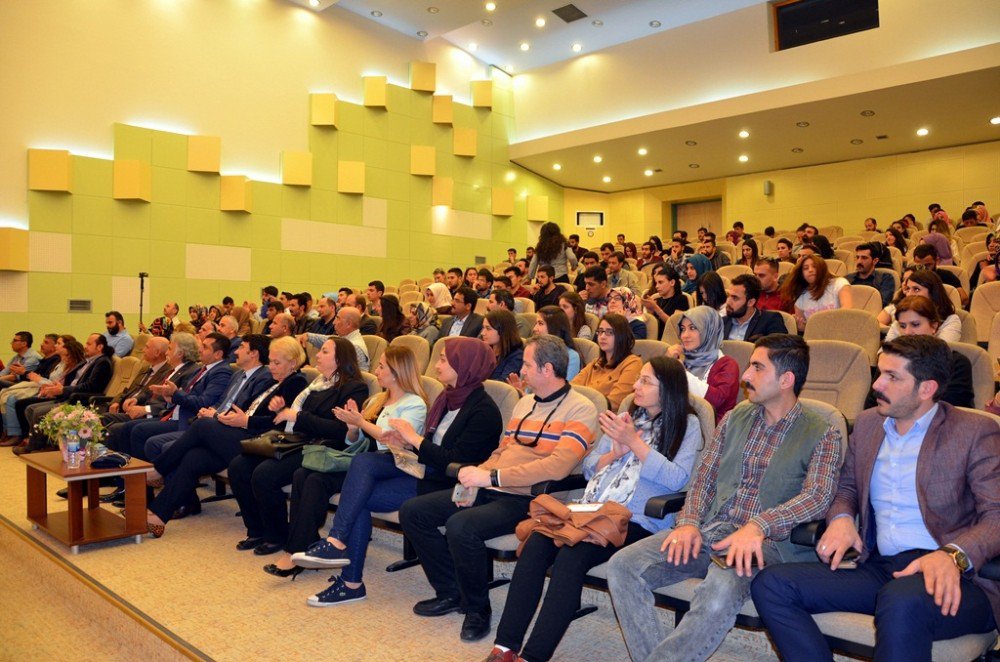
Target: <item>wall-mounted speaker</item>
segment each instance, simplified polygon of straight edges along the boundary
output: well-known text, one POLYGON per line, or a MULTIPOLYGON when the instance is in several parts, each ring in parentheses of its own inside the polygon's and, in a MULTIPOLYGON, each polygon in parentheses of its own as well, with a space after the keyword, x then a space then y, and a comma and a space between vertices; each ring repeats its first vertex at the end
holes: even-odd
POLYGON ((769 180, 765 180, 763 184, 763 192, 765 196, 772 196, 774 187, 773 182, 769 180))

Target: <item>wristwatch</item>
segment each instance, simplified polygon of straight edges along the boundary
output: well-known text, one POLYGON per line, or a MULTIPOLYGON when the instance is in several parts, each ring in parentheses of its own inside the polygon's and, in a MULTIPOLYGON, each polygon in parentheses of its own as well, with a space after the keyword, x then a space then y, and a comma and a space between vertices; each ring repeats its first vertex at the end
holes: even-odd
POLYGON ((953 545, 946 545, 939 548, 939 551, 943 551, 951 557, 956 566, 962 574, 966 573, 971 567, 971 563, 967 555, 960 549, 953 545))
POLYGON ((492 469, 490 472, 490 481, 492 487, 500 487, 498 473, 498 469, 492 469))

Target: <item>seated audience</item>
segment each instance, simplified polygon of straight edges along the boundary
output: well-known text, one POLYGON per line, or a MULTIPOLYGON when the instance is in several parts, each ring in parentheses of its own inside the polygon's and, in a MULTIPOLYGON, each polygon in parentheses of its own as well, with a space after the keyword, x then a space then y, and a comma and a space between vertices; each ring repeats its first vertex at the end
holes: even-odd
POLYGON ((758 340, 744 377, 748 386, 748 401, 741 403, 719 426, 701 461, 674 528, 661 531, 621 550, 611 558, 608 568, 608 586, 629 653, 634 660, 708 660, 734 624, 758 567, 810 559, 814 551, 791 543, 788 536, 795 525, 812 520, 824 513, 832 501, 841 454, 841 435, 823 417, 804 408, 797 400, 809 368, 809 347, 797 336, 774 334, 758 340), (691 601, 691 609, 667 636, 651 591, 692 578, 702 579, 691 601))
POLYGON ((934 247, 937 254, 938 264, 950 266, 955 264, 954 260, 954 256, 957 251, 954 242, 951 238, 950 229, 949 225, 945 222, 935 220, 930 223, 929 232, 919 239, 920 244, 928 244, 934 247))
POLYGON ((633 291, 626 287, 617 287, 611 289, 608 294, 608 314, 614 313, 625 317, 632 331, 634 339, 647 339, 647 329, 642 301, 633 291))
POLYGON ((463 283, 464 286, 469 288, 475 291, 476 281, 478 274, 478 268, 474 267, 466 267, 463 283))
POLYGON ((549 265, 543 265, 536 271, 536 292, 530 297, 535 305, 536 310, 549 305, 558 305, 558 298, 567 290, 562 285, 557 283, 554 278, 554 269, 549 265))
POLYGON ((652 291, 642 299, 643 307, 659 319, 661 324, 665 326, 669 321, 670 315, 679 310, 687 310, 690 305, 689 299, 681 290, 681 282, 675 270, 667 265, 663 265, 658 271, 654 271, 652 278, 653 282, 652 291))
POLYGON ((698 306, 684 312, 678 326, 679 345, 669 347, 667 354, 683 363, 687 372, 690 391, 708 401, 713 407, 717 423, 735 406, 740 386, 739 367, 735 360, 722 354, 720 350, 723 338, 723 320, 715 310, 706 306, 698 306))
POLYGON ((626 269, 625 255, 622 252, 616 251, 609 257, 606 271, 607 275, 608 285, 612 290, 620 287, 624 287, 630 290, 636 295, 641 294, 639 279, 635 272, 626 269))
MULTIPOLYGON (((359 316, 357 327, 361 335, 377 335, 379 325, 375 318, 367 313, 367 300, 365 295, 355 293, 347 296, 345 306, 349 308, 354 308, 359 312, 359 316)), ((361 369, 367 369, 363 365, 361 369)))
POLYGON ((912 263, 916 266, 932 271, 938 275, 943 283, 955 287, 958 292, 961 302, 961 306, 966 309, 969 304, 969 296, 962 286, 958 276, 946 270, 937 269, 939 263, 937 249, 931 244, 926 243, 918 245, 913 249, 912 256, 912 263))
POLYGON ((410 334, 418 335, 428 341, 432 347, 440 335, 440 323, 436 309, 430 303, 422 301, 409 304, 409 313, 407 317, 407 328, 410 334))
POLYGON ((877 225, 877 219, 869 217, 865 219, 864 224, 864 228, 866 232, 879 232, 877 225))
MULTIPOLYGON (((334 321, 334 330, 337 335, 347 340, 354 346, 359 370, 369 370, 369 358, 367 345, 359 328, 361 317, 359 310, 351 306, 345 306, 338 311, 334 321)), ((322 347, 330 337, 318 334, 311 333, 298 336, 299 341, 303 343, 308 342, 318 348, 322 347)))
POLYGON ((712 270, 717 270, 719 267, 731 264, 731 258, 727 252, 718 250, 714 233, 706 233, 700 248, 700 253, 709 260, 712 270))
POLYGON ((872 242, 861 244, 855 248, 856 264, 856 271, 847 275, 846 279, 850 285, 865 285, 879 291, 883 307, 888 305, 891 301, 894 293, 895 283, 893 277, 886 273, 877 271, 876 268, 879 262, 879 257, 884 249, 880 244, 872 242))
POLYGON ((490 294, 493 290, 494 284, 494 277, 491 271, 485 268, 480 268, 477 273, 477 278, 475 287, 476 293, 479 298, 488 299, 490 294))
MULTIPOLYGON (((289 336, 296 336, 296 324, 294 319, 289 313, 277 313, 267 328, 272 339, 289 336)), ((203 334, 199 332, 198 337, 203 339, 203 334)), ((269 310, 275 309, 273 306, 269 306, 269 310)))
POLYGON ((598 358, 586 365, 570 382, 575 385, 585 386, 596 390, 607 398, 611 410, 616 411, 625 397, 630 393, 642 366, 642 361, 639 356, 632 354, 635 340, 626 318, 616 313, 608 313, 598 325, 596 341, 600 350, 598 358))
POLYGON ((224 315, 217 324, 217 331, 228 339, 230 343, 230 347, 225 359, 228 363, 234 363, 236 360, 236 353, 242 342, 243 338, 238 333, 239 323, 235 317, 230 315, 224 315))
POLYGON ((510 374, 519 374, 523 357, 523 343, 517 327, 517 322, 513 314, 506 310, 500 309, 488 312, 483 322, 480 338, 489 347, 495 358, 495 366, 488 378, 505 382, 510 374))
POLYGON ((758 309, 758 303, 761 291, 760 281, 754 275, 742 274, 734 278, 725 305, 726 314, 724 320, 724 340, 743 340, 751 343, 763 336, 775 333, 787 333, 783 317, 777 312, 758 309))
POLYGON ((335 334, 335 321, 337 310, 336 302, 329 296, 323 296, 317 302, 316 306, 317 318, 314 320, 310 329, 310 333, 328 336, 335 334))
POLYGON ((452 300, 452 317, 443 323, 441 327, 441 337, 460 336, 477 338, 481 332, 483 317, 474 311, 478 298, 474 289, 462 286, 456 291, 452 300))
POLYGON ((531 298, 532 294, 522 283, 523 273, 519 267, 512 265, 504 269, 503 273, 510 281, 510 291, 515 298, 531 298))
POLYGON ((824 260, 835 259, 835 255, 833 247, 828 238, 822 235, 817 235, 812 239, 812 243, 818 255, 824 259, 824 260))
POLYGON ((379 298, 382 321, 377 335, 385 339, 387 343, 392 342, 396 337, 406 334, 406 319, 403 313, 397 297, 391 294, 387 294, 379 298))
POLYGON ((374 280, 369 282, 366 290, 366 294, 368 301, 368 308, 367 312, 372 315, 382 316, 381 307, 381 299, 385 292, 385 286, 383 282, 379 280, 374 280))
POLYGON ((776 249, 778 262, 783 262, 796 263, 796 256, 803 246, 807 244, 801 243, 796 246, 788 239, 783 237, 777 241, 776 249))
POLYGON ((610 291, 606 271, 600 266, 588 268, 584 275, 585 289, 579 293, 585 302, 585 311, 601 318, 608 312, 608 295, 610 291))
POLYGON ((112 354, 121 357, 125 357, 130 354, 134 345, 134 341, 130 334, 126 331, 125 326, 124 319, 121 313, 117 311, 110 311, 105 314, 106 332, 103 334, 108 345, 112 350, 112 354))
MULTIPOLYGON (((900 290, 903 297, 916 296, 925 297, 933 303, 940 321, 934 335, 947 342, 959 342, 961 338, 962 328, 961 318, 956 313, 952 302, 946 292, 937 272, 926 270, 911 271, 900 290)), ((897 303, 886 307, 881 313, 889 312, 893 320, 885 338, 886 342, 892 340, 901 334, 901 328, 898 322, 897 303)))
POLYGON ((892 227, 888 228, 885 233, 885 245, 888 247, 893 247, 899 250, 904 257, 908 254, 908 245, 904 234, 894 223, 892 227))
POLYGON ((721 314, 725 312, 725 304, 727 296, 724 282, 717 272, 712 271, 703 275, 699 280, 696 296, 699 305, 705 305, 715 310, 721 314))
POLYGON ((560 295, 558 305, 567 316, 570 323, 570 329, 572 337, 585 339, 589 340, 593 340, 593 331, 587 322, 585 305, 583 299, 575 292, 571 292, 567 291, 560 295))
POLYGON ((698 286, 704 274, 714 271, 711 262, 704 256, 699 253, 688 256, 686 264, 686 270, 685 274, 686 278, 682 291, 688 294, 697 294, 698 286))
POLYGON ((56 337, 53 347, 55 362, 48 362, 44 371, 40 362, 35 371, 24 374, 25 379, 0 391, 0 401, 5 439, 0 445, 7 447, 21 447, 27 440, 29 430, 23 428, 17 414, 17 403, 37 396, 42 387, 55 384, 63 384, 67 378, 71 381, 75 378, 78 368, 83 365, 85 358, 83 346, 72 335, 61 335, 56 337))
POLYGON ((421 560, 421 566, 435 592, 435 597, 418 602, 413 609, 418 616, 432 617, 460 611, 465 614, 461 634, 462 641, 478 641, 489 634, 491 627, 488 556, 484 540, 513 531, 515 526, 527 516, 532 484, 565 478, 590 451, 598 421, 595 406, 584 396, 573 390, 566 380, 567 354, 563 340, 546 335, 530 337, 526 346, 521 376, 535 392, 522 398, 515 407, 500 445, 482 465, 462 467, 457 477, 463 488, 472 489, 466 500, 452 501, 452 493, 446 489, 410 499, 401 506, 399 517, 403 530, 421 560))
POLYGON ((784 287, 784 297, 794 303, 794 313, 799 331, 803 331, 808 320, 815 312, 843 308, 851 308, 852 304, 851 290, 846 279, 832 276, 824 259, 817 255, 806 255, 796 264, 786 281, 784 287))
POLYGON ((137 371, 132 383, 110 402, 106 413, 102 415, 102 423, 107 426, 113 423, 131 420, 129 412, 133 407, 141 407, 143 411, 154 395, 150 387, 162 384, 171 374, 174 368, 167 359, 170 349, 170 340, 161 336, 153 336, 147 342, 142 351, 142 356, 147 366, 142 370, 137 371))
POLYGON ((588 251, 582 255, 576 277, 573 282, 574 288, 582 296, 585 289, 585 274, 590 268, 600 266, 600 257, 598 253, 592 251, 588 251))
POLYGON ((151 322, 148 328, 140 321, 138 328, 141 333, 148 333, 153 336, 158 337, 163 337, 168 339, 173 332, 179 311, 179 307, 177 302, 167 302, 163 308, 163 316, 155 319, 151 322))
POLYGON ((15 333, 11 341, 11 346, 15 353, 0 372, 0 389, 6 388, 21 380, 26 374, 35 370, 42 359, 41 355, 31 347, 34 339, 32 334, 26 330, 15 333))
MULTIPOLYGON (((428 284, 425 290, 425 301, 430 305, 435 308, 438 314, 452 314, 452 294, 444 284, 435 282, 428 284)), ((450 277, 457 279, 454 274, 449 274, 450 277)))
MULTIPOLYGON (((574 343, 568 319, 564 312, 556 306, 548 306, 536 312, 536 321, 532 332, 532 336, 543 335, 552 335, 563 340, 568 352, 567 380, 571 380, 579 373, 581 366, 581 360, 580 355, 574 343)), ((519 380, 507 380, 522 392, 519 380)))
POLYGON ((756 265, 759 258, 759 250, 755 241, 749 240, 751 241, 745 241, 741 249, 741 257, 736 263, 753 269, 756 265))
POLYGON ((758 261, 753 273, 761 283, 761 293, 756 306, 760 310, 780 311, 792 314, 794 310, 792 302, 785 299, 781 288, 783 281, 779 274, 779 261, 771 257, 762 257, 758 261))

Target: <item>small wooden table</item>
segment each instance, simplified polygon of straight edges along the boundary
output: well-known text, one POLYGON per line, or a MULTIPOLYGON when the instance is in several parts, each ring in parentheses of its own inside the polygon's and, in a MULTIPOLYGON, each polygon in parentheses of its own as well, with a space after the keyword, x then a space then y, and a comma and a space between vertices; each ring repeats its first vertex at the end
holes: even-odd
POLYGON ((26 454, 19 457, 27 465, 27 514, 35 529, 41 529, 70 547, 71 553, 78 553, 80 545, 135 536, 135 542, 140 543, 146 531, 146 497, 145 474, 154 467, 150 463, 134 458, 123 468, 93 469, 86 463, 75 469, 70 469, 63 461, 61 451, 26 454), (100 479, 107 477, 123 477, 125 486, 125 517, 100 508, 100 479), (49 514, 47 508, 47 475, 58 477, 68 484, 68 511, 49 514), (83 509, 83 498, 86 487, 87 509, 83 509))

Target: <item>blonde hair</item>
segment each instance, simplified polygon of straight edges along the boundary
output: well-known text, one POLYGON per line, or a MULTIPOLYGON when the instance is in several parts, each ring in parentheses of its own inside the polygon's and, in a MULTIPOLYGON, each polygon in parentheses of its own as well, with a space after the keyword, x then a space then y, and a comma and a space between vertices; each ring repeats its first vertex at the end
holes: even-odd
MULTIPOLYGON (((417 395, 429 406, 429 399, 422 386, 414 353, 407 347, 390 345, 383 354, 386 364, 397 380, 402 390, 406 393, 412 393, 417 395)), ((388 391, 386 390, 371 397, 366 403, 361 415, 367 420, 374 421, 384 407, 388 397, 388 391)))
POLYGON ((271 356, 278 355, 293 362, 296 367, 303 365, 306 359, 306 354, 298 340, 290 336, 284 336, 270 342, 268 351, 271 356))

